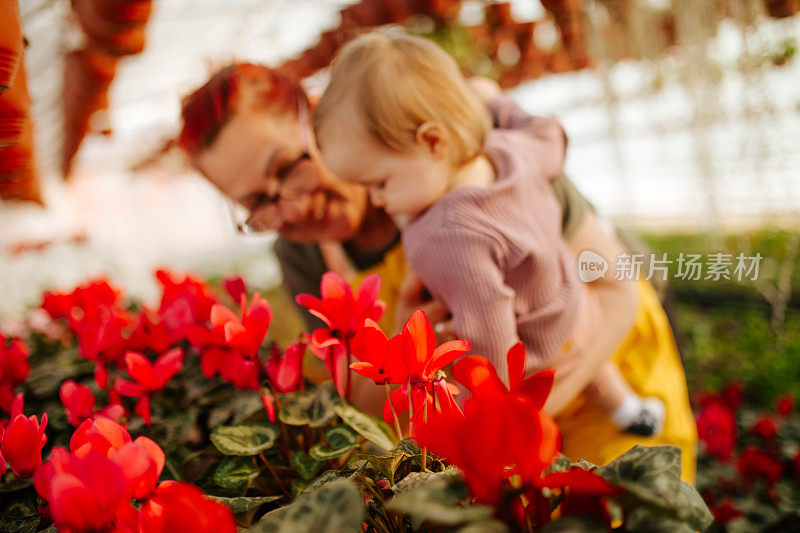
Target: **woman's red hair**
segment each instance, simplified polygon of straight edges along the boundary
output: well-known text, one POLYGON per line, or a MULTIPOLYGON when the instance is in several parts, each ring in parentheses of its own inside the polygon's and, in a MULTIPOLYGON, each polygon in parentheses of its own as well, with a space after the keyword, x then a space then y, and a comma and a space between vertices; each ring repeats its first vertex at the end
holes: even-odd
POLYGON ((185 97, 182 103, 182 113, 183 125, 177 140, 178 145, 191 156, 211 145, 236 108, 240 94, 239 89, 242 83, 248 82, 263 85, 264 89, 256 93, 256 106, 265 108, 277 106, 279 109, 297 111, 299 101, 307 102, 307 97, 298 79, 286 73, 263 66, 247 63, 235 63, 218 71, 201 87, 185 97))

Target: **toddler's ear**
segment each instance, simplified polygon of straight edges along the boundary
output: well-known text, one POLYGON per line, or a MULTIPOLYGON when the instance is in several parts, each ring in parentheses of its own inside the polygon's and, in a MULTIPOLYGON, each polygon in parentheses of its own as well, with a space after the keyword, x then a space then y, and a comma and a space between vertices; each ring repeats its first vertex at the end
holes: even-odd
POLYGON ((432 154, 436 156, 446 156, 447 142, 443 129, 439 123, 429 121, 424 123, 417 128, 416 135, 416 142, 421 145, 432 154))

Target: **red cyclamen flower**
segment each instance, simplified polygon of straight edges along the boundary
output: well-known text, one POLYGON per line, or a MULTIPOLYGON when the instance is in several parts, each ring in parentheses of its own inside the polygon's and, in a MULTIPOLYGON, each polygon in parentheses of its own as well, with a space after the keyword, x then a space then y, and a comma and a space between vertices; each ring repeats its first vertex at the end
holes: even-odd
POLYGON ((441 370, 470 349, 470 342, 463 340, 448 341, 436 347, 433 329, 428 318, 423 311, 416 311, 409 319, 399 334, 388 340, 374 321, 368 320, 363 328, 352 338, 353 355, 361 362, 351 363, 350 369, 373 380, 378 384, 394 383, 402 386, 391 394, 384 407, 384 420, 392 421, 391 405, 398 414, 409 409, 409 392, 411 396, 412 422, 421 421, 427 406, 433 406, 433 400, 429 393, 435 393, 439 402, 438 408, 457 408, 451 394, 458 390, 444 382, 441 370))
POLYGON ((139 399, 136 406, 135 410, 145 421, 148 426, 151 422, 150 403, 150 396, 163 388, 182 367, 183 361, 183 349, 176 348, 162 354, 153 364, 142 354, 134 352, 128 352, 125 356, 125 362, 128 375, 134 382, 118 378, 115 383, 115 388, 121 395, 139 399))
POLYGON ((239 276, 235 276, 224 279, 222 283, 226 291, 234 302, 240 302, 243 295, 246 296, 247 292, 246 282, 239 276))
POLYGON ((162 353, 168 350, 175 344, 183 339, 175 337, 174 332, 160 316, 155 312, 145 307, 138 315, 135 326, 127 342, 127 347, 129 350, 142 352, 148 350, 157 353, 162 353))
POLYGON ((286 348, 281 356, 280 350, 275 347, 269 359, 264 365, 265 372, 276 390, 281 393, 286 393, 293 392, 299 389, 302 381, 302 369, 303 359, 306 349, 306 344, 298 341, 293 341, 286 348))
POLYGON ((211 317, 212 327, 221 330, 224 334, 225 342, 227 346, 236 350, 250 359, 255 359, 266 336, 272 316, 272 311, 268 302, 255 293, 249 307, 247 307, 246 295, 242 295, 241 303, 242 315, 241 320, 230 309, 218 303, 212 308, 211 317))
POLYGON ((39 495, 48 502, 49 512, 59 530, 67 530, 77 532, 103 531, 111 526, 119 509, 130 497, 129 484, 121 467, 112 460, 93 450, 80 457, 62 448, 54 448, 48 461, 37 470, 34 479, 34 485, 39 495))
POLYGON ((766 416, 763 416, 756 422, 751 430, 753 434, 758 436, 768 442, 773 442, 777 436, 778 431, 772 419, 766 416))
MULTIPOLYGON (((573 467, 566 471, 549 474, 536 483, 537 487, 546 487, 552 489, 560 489, 563 493, 560 508, 562 516, 573 514, 593 515, 603 521, 610 530, 612 520, 606 504, 606 498, 614 496, 622 492, 622 488, 613 485, 593 472, 577 467, 573 467)), ((540 526, 549 519, 549 502, 547 502, 547 516, 539 517, 535 523, 540 526)), ((539 491, 531 491, 529 498, 534 501, 542 496, 539 491)))
POLYGON ((59 390, 59 396, 63 405, 64 405, 67 418, 70 424, 77 427, 84 420, 91 417, 94 413, 94 409, 95 399, 94 395, 89 387, 77 384, 74 380, 68 380, 63 382, 59 390))
POLYGON ((738 517, 744 514, 729 500, 724 500, 721 504, 714 506, 710 506, 710 509, 714 517, 714 521, 719 525, 724 527, 729 522, 738 517))
POLYGON ((737 409, 741 403, 744 393, 744 387, 740 382, 732 381, 726 385, 721 394, 721 399, 732 409, 737 409))
POLYGON ((179 341, 188 336, 193 329, 203 328, 210 318, 212 306, 217 303, 217 298, 204 281, 197 277, 190 275, 186 275, 181 279, 175 274, 165 269, 159 269, 155 274, 163 289, 158 312, 161 319, 174 334, 173 341, 179 341))
POLYGON ((321 299, 309 294, 299 294, 295 299, 298 304, 307 308, 309 312, 324 322, 326 327, 316 329, 311 336, 309 347, 316 356, 324 360, 341 396, 347 395, 347 366, 350 340, 364 325, 367 319, 378 321, 386 309, 385 303, 377 299, 380 291, 381 280, 377 274, 369 275, 364 279, 354 295, 351 287, 342 276, 333 272, 326 272, 322 277, 320 288, 321 299))
MULTIPOLYGON (((302 385, 302 370, 303 358, 307 347, 303 342, 292 341, 281 356, 278 346, 273 346, 271 357, 264 365, 265 371, 274 389, 280 393, 287 393, 297 391, 302 385)), ((276 420, 276 410, 272 393, 267 387, 259 393, 271 423, 276 420)))
POLYGON ((793 410, 795 402, 794 396, 790 393, 786 393, 781 396, 778 400, 776 406, 776 411, 780 416, 785 417, 789 416, 793 410))
POLYGON ((315 330, 312 334, 312 344, 321 348, 349 339, 363 326, 366 319, 379 320, 386 308, 385 303, 377 299, 380 291, 380 277, 376 274, 368 275, 360 285, 354 297, 352 288, 342 276, 333 272, 326 272, 322 277, 320 289, 321 299, 309 294, 300 294, 295 298, 298 304, 308 309, 310 313, 321 319, 328 327, 315 330))
POLYGON ((240 389, 259 389, 260 365, 258 358, 258 353, 267 334, 272 314, 269 304, 256 292, 249 308, 246 305, 246 298, 242 296, 241 303, 242 315, 241 319, 231 310, 220 304, 213 305, 211 316, 211 329, 206 331, 207 335, 205 339, 196 332, 190 335, 192 343, 200 347, 200 361, 202 374, 210 379, 219 373, 225 381, 240 389))
POLYGON ((549 461, 560 447, 560 432, 554 420, 542 410, 550 393, 554 380, 554 369, 545 369, 525 379, 526 355, 523 343, 518 342, 507 351, 508 387, 500 380, 493 365, 484 357, 475 355, 464 357, 455 364, 453 371, 455 379, 477 397, 500 395, 505 395, 523 402, 530 402, 538 417, 538 423, 542 429, 542 441, 539 449, 541 461, 549 461))
POLYGON ((172 481, 165 481, 159 485, 154 494, 141 508, 139 516, 140 533, 172 533, 180 531, 190 531, 194 533, 235 533, 237 529, 233 516, 228 506, 207 497, 194 485, 172 481))
POLYGON ((0 333, 0 410, 7 412, 11 412, 11 407, 15 397, 14 388, 26 380, 30 370, 30 366, 28 362, 29 350, 26 344, 20 339, 8 339, 0 333))
POLYGON ((526 395, 538 405, 543 406, 551 390, 554 379, 554 371, 550 369, 543 370, 525 379, 526 355, 523 343, 519 342, 510 347, 507 353, 508 387, 498 376, 494 367, 485 357, 474 355, 468 356, 458 361, 454 367, 454 375, 457 381, 466 387, 473 394, 513 393, 526 395))
POLYGON ((417 426, 416 438, 423 445, 461 469, 472 494, 478 502, 492 505, 499 502, 510 477, 518 475, 522 486, 532 486, 555 456, 555 448, 544 451, 550 438, 545 434, 551 430, 540 423, 539 409, 527 398, 510 395, 481 395, 467 399, 463 415, 455 410, 439 413, 435 412, 430 415, 428 421, 417 426))
POLYGON ((735 413, 728 405, 719 401, 710 400, 702 407, 696 418, 696 422, 699 440, 704 443, 706 452, 724 461, 728 461, 736 445, 737 437, 735 413))
POLYGON ((777 457, 770 453, 758 449, 754 447, 747 447, 742 452, 737 463, 737 468, 743 478, 751 482, 755 479, 762 479, 770 486, 774 485, 781 477, 783 473, 783 464, 777 457))
POLYGON ((4 458, 15 473, 21 478, 30 478, 42 462, 41 451, 47 440, 45 433, 48 419, 46 412, 42 416, 41 424, 35 415, 28 417, 21 413, 15 415, 3 430, 2 444, 0 448, 0 457, 4 458))
POLYGON ((414 312, 405 325, 401 334, 404 340, 403 348, 400 353, 408 375, 408 379, 412 384, 432 381, 438 372, 454 361, 459 357, 469 351, 471 345, 469 341, 463 340, 448 341, 436 347, 436 341, 432 326, 426 314, 419 310, 414 312))
POLYGON ((70 443, 70 450, 75 456, 82 458, 94 453, 113 460, 121 469, 131 496, 142 500, 153 492, 165 464, 165 454, 158 444, 146 437, 139 437, 135 440, 131 439, 130 435, 124 427, 113 421, 103 418, 95 420, 85 420, 74 433, 70 443))
POLYGON ((95 379, 100 388, 106 389, 108 373, 106 368, 108 364, 117 362, 122 356, 125 349, 128 330, 132 324, 131 314, 120 306, 121 292, 104 279, 98 279, 78 287, 70 293, 46 293, 42 306, 54 319, 66 318, 71 331, 75 333, 82 357, 96 363, 95 379))
POLYGON ((372 380, 377 384, 405 384, 408 380, 408 375, 401 352, 406 344, 405 337, 402 333, 388 339, 377 323, 370 319, 367 319, 363 328, 354 335, 351 344, 352 354, 359 362, 350 363, 350 368, 357 373, 372 380))

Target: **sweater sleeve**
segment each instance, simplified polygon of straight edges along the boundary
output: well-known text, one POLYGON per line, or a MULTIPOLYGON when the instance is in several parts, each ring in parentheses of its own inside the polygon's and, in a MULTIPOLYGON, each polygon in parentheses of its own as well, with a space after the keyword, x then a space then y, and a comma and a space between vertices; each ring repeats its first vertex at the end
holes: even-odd
POLYGON ((508 95, 502 94, 488 104, 488 109, 492 118, 494 127, 498 129, 515 130, 523 132, 533 141, 526 149, 539 163, 546 178, 552 182, 562 173, 566 154, 567 136, 561 124, 554 117, 544 117, 531 115, 525 111, 508 95))
POLYGON ((506 355, 508 348, 518 341, 513 290, 505 284, 502 269, 502 257, 499 244, 490 237, 466 228, 449 228, 433 232, 409 254, 409 262, 430 292, 450 309, 453 317, 452 328, 459 338, 469 340, 473 345, 470 353, 484 356, 494 364, 500 378, 506 383, 508 374, 506 355))

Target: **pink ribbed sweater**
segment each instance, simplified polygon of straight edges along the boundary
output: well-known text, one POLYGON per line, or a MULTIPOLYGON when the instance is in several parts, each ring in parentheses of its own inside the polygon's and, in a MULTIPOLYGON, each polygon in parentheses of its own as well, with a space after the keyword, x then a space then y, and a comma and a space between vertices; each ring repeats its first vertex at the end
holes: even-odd
POLYGON ((472 341, 471 353, 485 356, 494 364, 502 380, 507 378, 506 351, 520 339, 526 347, 528 369, 541 368, 546 360, 557 353, 571 336, 578 320, 584 291, 577 274, 576 260, 562 237, 561 210, 550 183, 562 170, 567 139, 555 119, 529 116, 507 97, 501 97, 490 106, 494 115, 516 130, 491 130, 483 148, 495 169, 496 181, 488 187, 464 187, 452 191, 408 224, 403 231, 403 244, 409 264, 419 275, 430 293, 449 307, 453 315, 453 329, 459 337, 472 341))

